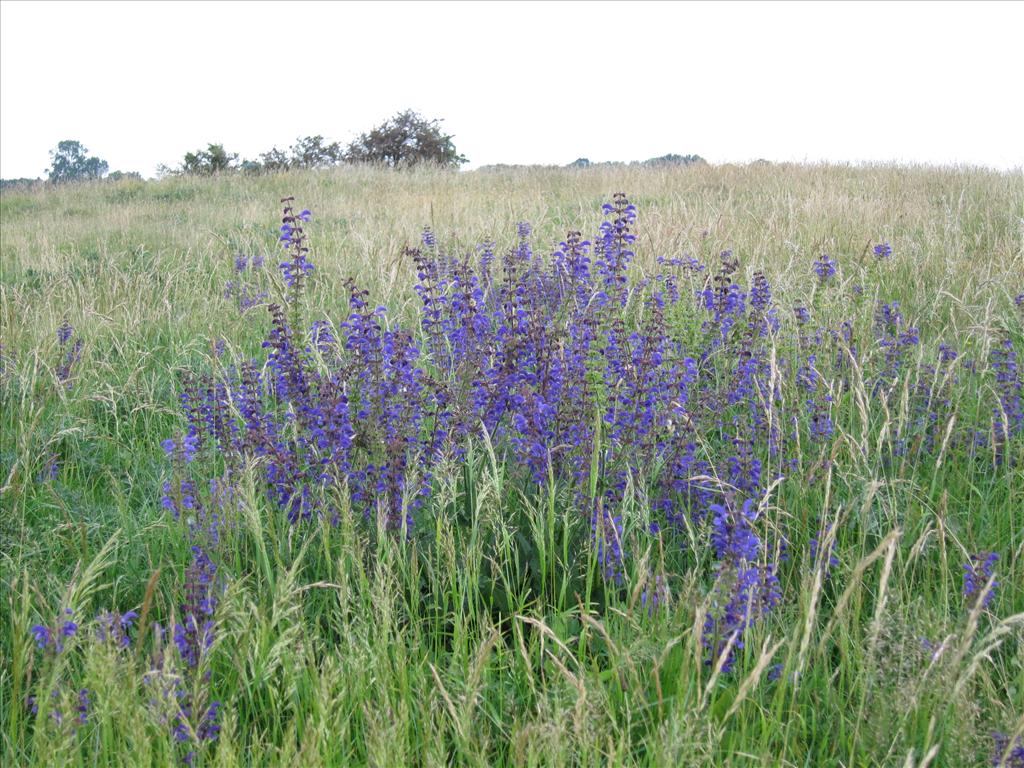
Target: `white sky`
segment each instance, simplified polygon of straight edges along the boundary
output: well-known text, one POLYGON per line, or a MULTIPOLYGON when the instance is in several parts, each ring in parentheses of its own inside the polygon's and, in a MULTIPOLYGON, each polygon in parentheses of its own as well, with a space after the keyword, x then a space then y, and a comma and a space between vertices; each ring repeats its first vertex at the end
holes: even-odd
POLYGON ((344 143, 405 107, 439 119, 473 167, 494 163, 568 163, 581 155, 592 160, 640 160, 668 153, 697 153, 712 162, 741 162, 753 159, 962 163, 1017 169, 1024 161, 1024 3, 728 3, 719 5, 624 2, 524 3, 48 3, 0 2, 0 175, 6 178, 45 175, 50 151, 61 139, 77 139, 116 170, 136 170, 151 176, 159 163, 177 165, 185 153, 216 141, 248 158, 277 145, 285 149, 300 135, 320 134, 344 143))

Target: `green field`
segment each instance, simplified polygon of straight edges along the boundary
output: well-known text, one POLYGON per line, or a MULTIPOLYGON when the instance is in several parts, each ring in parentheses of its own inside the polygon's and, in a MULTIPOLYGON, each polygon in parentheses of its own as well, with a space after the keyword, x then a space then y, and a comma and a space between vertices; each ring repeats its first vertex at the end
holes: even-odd
MULTIPOLYGON (((1024 731, 1024 434, 1012 411, 1024 345, 1024 188, 1021 173, 889 166, 763 165, 717 167, 386 171, 344 167, 328 171, 69 185, 0 195, 0 764, 56 766, 195 765, 992 766, 1024 731), (761 349, 773 394, 745 396, 794 421, 778 460, 767 442, 752 445, 764 468, 755 527, 763 544, 755 561, 778 577, 779 599, 718 656, 705 628, 720 619, 724 566, 715 554, 711 519, 689 515, 670 527, 655 512, 657 492, 669 472, 654 447, 645 459, 628 458, 629 426, 618 436, 598 405, 584 416, 589 442, 567 448, 586 470, 580 483, 558 476, 553 458, 540 480, 522 469, 512 420, 494 433, 470 419, 466 438, 431 461, 422 506, 401 509, 415 524, 388 526, 380 501, 353 499, 344 483, 314 490, 311 516, 292 524, 268 491, 267 459, 205 452, 189 465, 168 460, 161 441, 179 440, 188 423, 178 401, 190 372, 223 382, 244 359, 266 364, 271 318, 264 305, 289 295, 277 265, 288 257, 277 242, 282 197, 311 210, 308 290, 286 307, 292 329, 326 319, 338 335, 351 311, 347 277, 387 309, 385 328, 407 327, 425 349, 415 267, 405 252, 429 226, 442 253, 463 257, 490 240, 498 257, 517 246, 517 221, 532 224, 532 248, 543 264, 571 229, 593 239, 615 192, 625 192, 637 210, 630 298, 600 316, 627 333, 645 329, 661 258, 694 257, 707 269, 680 273, 681 299, 665 310, 666 334, 702 361, 697 384, 711 401, 729 391, 733 350, 761 349), (197 664, 187 665, 170 637, 182 618, 196 534, 160 501, 185 470, 206 494, 211 480, 230 478, 232 496, 215 541, 202 539, 216 566, 216 607, 197 664), (704 358, 698 354, 711 331, 693 292, 713 288, 726 249, 739 263, 730 279, 749 287, 757 270, 767 276, 780 327, 757 342, 730 336, 704 358), (625 557, 610 576, 586 509, 602 492, 614 497, 625 557), (818 344, 817 407, 827 409, 835 431, 814 440, 795 360, 818 344), (266 257, 250 288, 269 296, 244 312, 225 290, 240 255, 266 257), (124 645, 96 618, 105 610, 138 613, 124 645), (964 565, 995 552, 993 578, 965 591, 964 565), (900 335, 915 329, 919 342, 885 331, 879 307, 898 301, 900 335), (623 468, 618 491, 603 468, 612 444, 623 468), (824 252, 837 263, 836 275, 819 280, 814 264, 824 252), (215 701, 216 731, 203 733, 205 712, 215 701), (793 319, 798 306, 811 314, 806 328, 793 319), (812 553, 834 544, 834 563, 812 553), (74 330, 70 342, 57 339, 64 321, 74 330)), ((704 468, 685 479, 722 485, 741 413, 697 402, 687 405, 704 468)), ((594 378, 594 403, 614 402, 615 387, 594 378)), ((303 364, 326 373, 333 363, 314 349, 303 364)))

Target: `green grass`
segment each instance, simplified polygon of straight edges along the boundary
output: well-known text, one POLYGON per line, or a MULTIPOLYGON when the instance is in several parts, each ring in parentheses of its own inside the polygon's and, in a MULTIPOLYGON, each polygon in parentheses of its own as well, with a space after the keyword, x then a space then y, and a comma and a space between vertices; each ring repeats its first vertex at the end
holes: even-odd
MULTIPOLYGON (((722 675, 705 665, 700 632, 710 601, 701 549, 642 545, 636 535, 624 590, 605 589, 585 545, 590 531, 559 492, 532 493, 510 479, 485 443, 475 443, 466 466, 440 468, 427 540, 399 541, 342 515, 341 526, 309 525, 295 532, 258 497, 256 477, 222 549, 228 582, 208 663, 224 713, 220 738, 197 757, 203 765, 974 766, 991 762, 992 733, 1024 730, 1024 445, 1013 441, 1003 464, 957 452, 889 461, 877 445, 908 422, 899 399, 862 411, 855 390, 835 404, 841 438, 828 458, 808 450, 795 478, 773 496, 770 520, 794 532, 793 559, 782 571, 783 606, 752 631, 734 672, 722 675), (970 553, 997 550, 1000 587, 987 611, 967 611, 961 596, 961 567, 970 553), (816 582, 804 562, 818 516, 838 519, 838 567, 827 582, 816 582), (652 615, 639 602, 648 571, 667 573, 672 599, 652 615)), ((462 252, 489 238, 511 246, 517 220, 533 223, 537 250, 562 240, 566 230, 596 231, 602 201, 622 189, 640 209, 637 272, 653 272, 657 255, 709 257, 731 247, 746 273, 764 268, 782 310, 806 302, 830 323, 849 318, 867 340, 876 302, 896 299, 929 347, 943 340, 982 362, 1000 333, 1008 333, 1024 357, 1024 327, 1012 298, 1024 290, 1024 182, 1020 175, 965 169, 750 166, 733 167, 397 173, 363 169, 73 186, 0 196, 0 329, 5 360, 0 403, 0 749, 4 765, 173 765, 182 759, 142 677, 161 668, 153 635, 126 653, 93 641, 89 622, 58 658, 35 651, 29 628, 69 607, 86 620, 104 608, 140 610, 149 626, 173 620, 189 552, 178 525, 159 506, 167 468, 159 443, 179 429, 177 374, 212 362, 212 342, 223 337, 239 354, 256 355, 269 323, 263 310, 241 313, 221 295, 237 252, 274 254, 279 198, 290 195, 315 212, 309 318, 344 319, 343 278, 352 274, 399 318, 412 318, 414 272, 400 254, 429 224, 449 251, 462 252), (90 723, 75 733, 25 708, 28 693, 69 712, 81 687, 92 692, 90 723), (58 384, 56 329, 66 317, 86 344, 71 389, 58 384), (815 289, 809 265, 823 251, 839 260, 841 287, 826 296, 815 289), (875 264, 869 248, 885 239, 895 248, 892 261, 875 264), (61 460, 56 479, 42 478, 53 454, 61 460)), ((963 423, 991 423, 992 391, 956 386, 952 408, 963 423)), ((639 477, 623 512, 634 534, 649 516, 639 477)), ((925 361, 921 357, 905 376, 909 387, 925 361)))

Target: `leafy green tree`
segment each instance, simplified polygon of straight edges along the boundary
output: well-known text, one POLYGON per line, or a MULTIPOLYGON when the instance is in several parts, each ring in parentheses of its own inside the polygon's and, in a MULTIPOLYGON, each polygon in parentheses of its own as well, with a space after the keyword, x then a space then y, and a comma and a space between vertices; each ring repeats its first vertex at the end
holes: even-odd
POLYGON ((322 135, 298 137, 295 142, 286 152, 275 147, 269 151, 260 154, 258 161, 246 161, 243 165, 243 170, 254 172, 278 172, 294 168, 320 168, 334 166, 344 161, 344 150, 338 142, 327 143, 322 135))
POLYGON ((458 153, 452 140, 454 136, 443 133, 438 119, 430 120, 409 109, 397 114, 391 119, 363 134, 349 145, 344 154, 344 159, 350 162, 374 163, 397 167, 426 163, 431 163, 446 167, 456 167, 469 161, 464 156, 458 153))
POLYGON ((275 147, 273 149, 260 155, 259 165, 261 170, 265 172, 275 172, 287 170, 292 165, 289 156, 285 152, 275 147))
POLYGON ((322 135, 299 137, 290 149, 291 155, 290 161, 292 166, 307 168, 313 168, 326 167, 338 164, 342 161, 344 153, 340 144, 336 142, 326 143, 322 135))
POLYGON ((77 140, 62 140, 55 149, 50 152, 52 166, 48 171, 49 181, 56 184, 69 182, 102 178, 107 173, 109 166, 107 162, 96 157, 88 157, 88 150, 77 140))
POLYGON ((238 158, 237 153, 228 153, 222 144, 210 143, 206 150, 186 153, 181 169, 181 173, 197 175, 210 175, 232 169, 238 158))

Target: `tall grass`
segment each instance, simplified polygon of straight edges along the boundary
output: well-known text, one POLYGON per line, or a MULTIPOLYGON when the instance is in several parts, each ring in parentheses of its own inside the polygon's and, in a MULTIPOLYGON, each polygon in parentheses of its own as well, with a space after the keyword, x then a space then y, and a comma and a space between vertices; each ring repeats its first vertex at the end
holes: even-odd
POLYGON ((194 708, 206 705, 205 680, 215 681, 219 732, 190 758, 204 765, 597 765, 972 766, 1010 759, 1024 722, 1024 449, 992 410, 999 398, 986 361, 1004 340, 1024 355, 1024 313, 1013 302, 1024 290, 1024 183, 1020 175, 965 169, 754 166, 713 168, 386 172, 365 169, 71 186, 0 196, 0 325, 3 365, 0 381, 0 747, 5 765, 171 765, 188 757, 172 726, 180 703, 159 693, 184 677, 159 629, 179 621, 190 551, 181 526, 161 505, 162 486, 171 471, 160 442, 182 430, 178 399, 185 371, 217 368, 222 339, 228 358, 258 356, 270 319, 224 295, 238 253, 268 256, 260 287, 274 297, 286 293, 276 266, 277 200, 290 194, 315 212, 304 320, 347 318, 349 276, 389 310, 389 322, 416 325, 416 272, 402 253, 428 225, 448 252, 463 255, 488 239, 512 248, 518 221, 531 221, 536 251, 552 250, 568 230, 595 231, 610 193, 625 189, 639 210, 634 279, 657 273, 656 257, 690 255, 712 265, 727 248, 738 258, 744 283, 763 269, 782 313, 809 306, 824 324, 871 328, 879 303, 892 302, 923 337, 891 397, 879 400, 856 365, 849 391, 833 405, 837 436, 826 453, 807 443, 794 470, 765 505, 768 525, 794 534, 779 570, 783 601, 744 635, 743 649, 708 658, 704 621, 715 609, 704 530, 694 525, 671 537, 642 537, 635 531, 652 516, 642 476, 626 486, 621 514, 635 522, 620 588, 606 589, 595 553, 575 557, 592 532, 564 487, 522 484, 486 433, 470 444, 464 457, 435 468, 428 529, 408 538, 344 513, 295 527, 266 501, 259 462, 240 468, 238 518, 223 532, 217 573, 224 578, 209 649, 183 682, 194 708), (947 423, 931 451, 894 455, 888 447, 911 428, 911 398, 941 340, 977 362, 978 376, 955 374, 947 423), (963 565, 987 551, 999 554, 985 596, 964 596, 963 565), (135 611, 130 645, 98 637, 96 614, 135 611), (68 615, 79 625, 60 653, 36 647, 36 624, 59 630, 68 615), (84 346, 65 378, 58 329, 66 320, 84 346), (838 261, 838 274, 826 292, 814 277, 813 264, 822 252, 838 261), (986 433, 974 452, 955 437, 968 424, 986 433), (827 573, 810 554, 811 539, 838 560, 827 573), (892 258, 874 259, 872 245, 887 241, 892 258), (83 724, 75 722, 84 689, 89 701, 83 724))

